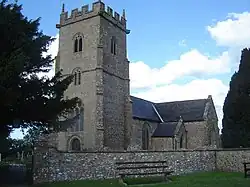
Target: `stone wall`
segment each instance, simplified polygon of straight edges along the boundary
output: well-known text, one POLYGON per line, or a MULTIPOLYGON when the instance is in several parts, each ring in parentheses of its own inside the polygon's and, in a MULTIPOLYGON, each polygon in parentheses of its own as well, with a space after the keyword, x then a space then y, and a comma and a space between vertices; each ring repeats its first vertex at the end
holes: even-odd
POLYGON ((38 183, 55 181, 70 180, 97 179, 101 179, 116 178, 117 176, 115 162, 120 161, 143 161, 164 160, 168 161, 169 169, 174 171, 174 175, 176 175, 194 172, 207 171, 213 171, 217 170, 224 171, 232 171, 243 172, 243 167, 242 162, 246 161, 250 161, 250 149, 238 150, 191 150, 169 151, 159 151, 115 152, 83 152, 77 153, 59 152, 52 148, 43 145, 35 148, 34 163, 34 182, 38 183))
POLYGON ((153 142, 151 142, 152 148, 152 150, 156 151, 169 150, 173 150, 174 148, 174 139, 171 137, 153 137, 151 141, 153 142))
POLYGON ((250 162, 250 149, 238 149, 234 150, 224 150, 214 151, 216 158, 216 167, 218 170, 227 171, 238 171, 243 172, 243 162, 250 162))
POLYGON ((148 128, 149 132, 149 149, 152 149, 152 137, 151 137, 153 133, 156 128, 158 123, 157 122, 153 122, 142 120, 136 119, 132 119, 131 126, 131 139, 129 147, 129 150, 142 150, 142 132, 143 126, 146 126, 148 128))
POLYGON ((187 148, 189 149, 193 149, 205 146, 205 144, 207 136, 207 121, 198 121, 196 122, 185 122, 184 124, 187 131, 187 148))
POLYGON ((67 75, 74 74, 75 71, 80 72, 80 85, 71 84, 64 94, 65 98, 80 97, 84 110, 84 131, 71 133, 62 133, 59 135, 61 144, 60 142, 59 148, 64 151, 69 150, 68 142, 72 136, 76 136, 81 140, 82 148, 85 149, 99 150, 105 147, 121 150, 127 149, 129 127, 132 117, 130 113, 131 107, 129 99, 130 94, 129 77, 129 63, 127 58, 126 23, 125 17, 118 14, 109 7, 106 12, 104 3, 98 1, 92 4, 92 10, 89 10, 87 5, 83 6, 81 12, 77 9, 72 10, 70 17, 66 11, 61 13, 60 20, 60 24, 56 24, 59 29, 59 51, 57 57, 57 61, 56 70, 62 69, 63 75, 67 75), (82 37, 82 44, 83 50, 77 51, 74 50, 75 38, 82 37), (111 54, 111 38, 115 37, 116 54, 111 54))
MULTIPOLYGON (((95 140, 96 134, 96 129, 97 119, 96 117, 98 101, 97 98, 97 88, 99 80, 97 76, 98 57, 97 57, 99 41, 100 29, 100 18, 94 17, 90 19, 83 20, 79 22, 61 26, 59 32, 59 48, 58 57, 60 60, 59 64, 59 68, 63 70, 62 73, 64 75, 69 75, 73 73, 75 69, 79 69, 81 73, 81 85, 75 85, 72 83, 65 92, 64 95, 67 98, 78 97, 81 99, 84 109, 84 132, 79 133, 75 133, 82 141, 84 148, 92 148, 96 146, 95 140), (73 48, 74 44, 74 40, 77 35, 81 35, 83 38, 83 50, 78 52, 74 52, 73 48)), ((60 145, 60 149, 68 150, 68 146, 67 143, 72 135, 71 133, 66 133, 61 137, 60 141, 64 143, 60 145)))
POLYGON ((126 135, 124 130, 127 126, 125 117, 127 112, 125 110, 128 104, 129 91, 129 64, 127 58, 126 47, 126 33, 121 28, 117 27, 117 24, 114 24, 106 19, 100 17, 100 45, 103 46, 103 54, 102 58, 103 62, 102 66, 103 70, 103 107, 104 141, 104 146, 114 149, 119 150, 124 150, 125 140, 126 135), (115 54, 111 53, 111 38, 115 37, 115 54))

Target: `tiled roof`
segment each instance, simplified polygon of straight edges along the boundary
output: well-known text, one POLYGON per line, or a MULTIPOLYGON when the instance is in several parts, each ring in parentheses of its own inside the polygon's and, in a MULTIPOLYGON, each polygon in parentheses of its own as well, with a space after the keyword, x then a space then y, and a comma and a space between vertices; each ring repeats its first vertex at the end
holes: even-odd
POLYGON ((207 99, 199 99, 197 100, 193 100, 179 101, 171 102, 159 103, 155 104, 155 106, 157 110, 165 122, 168 121, 175 121, 179 120, 180 116, 181 116, 184 122, 193 121, 200 121, 205 119, 203 117, 207 99))
POLYGON ((165 122, 167 123, 162 123, 158 124, 158 125, 153 134, 152 137, 173 137, 175 134, 174 135, 176 127, 178 123, 179 122, 165 122))
POLYGON ((142 99, 132 96, 131 95, 131 99, 133 102, 132 107, 133 117, 146 120, 150 120, 160 122, 160 120, 153 108, 152 104, 154 105, 164 122, 173 121, 177 121, 181 118, 179 117, 181 116, 184 122, 193 121, 199 121, 204 120, 203 116, 207 99, 190 100, 182 101, 169 102, 159 103, 155 103, 142 99))
POLYGON ((147 120, 156 121, 156 122, 160 122, 160 120, 157 115, 152 106, 153 103, 149 101, 145 100, 132 96, 131 95, 132 105, 132 109, 133 117, 136 118, 147 120))

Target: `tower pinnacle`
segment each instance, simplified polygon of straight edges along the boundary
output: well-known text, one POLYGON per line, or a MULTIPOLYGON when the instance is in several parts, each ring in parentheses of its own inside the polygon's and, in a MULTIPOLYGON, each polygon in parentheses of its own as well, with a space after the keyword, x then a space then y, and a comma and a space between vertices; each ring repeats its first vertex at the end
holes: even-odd
POLYGON ((65 9, 65 4, 63 2, 62 7, 62 13, 64 13, 65 9))
POLYGON ((125 8, 124 10, 123 8, 123 15, 122 15, 125 19, 126 17, 125 8))

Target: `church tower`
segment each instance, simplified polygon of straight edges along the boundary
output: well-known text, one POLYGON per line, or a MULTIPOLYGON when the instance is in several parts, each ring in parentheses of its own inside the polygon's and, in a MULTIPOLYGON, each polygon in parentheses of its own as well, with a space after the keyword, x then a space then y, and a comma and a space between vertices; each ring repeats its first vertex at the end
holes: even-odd
POLYGON ((127 59, 127 51, 126 36, 129 32, 126 27, 125 11, 122 16, 108 7, 106 9, 104 3, 99 0, 92 4, 91 11, 87 5, 83 6, 80 10, 76 9, 72 10, 70 17, 63 7, 60 17, 60 23, 56 25, 59 30, 59 50, 56 62, 56 71, 62 70, 63 75, 74 74, 74 80, 65 93, 65 98, 79 97, 83 103, 80 109, 82 115, 79 126, 70 129, 62 135, 60 135, 59 142, 61 149, 71 150, 69 149, 78 150, 77 145, 80 145, 80 150, 88 149, 101 150, 105 147, 114 150, 119 150, 126 149, 129 143, 129 129, 131 118, 132 120, 129 87, 129 62, 127 59))

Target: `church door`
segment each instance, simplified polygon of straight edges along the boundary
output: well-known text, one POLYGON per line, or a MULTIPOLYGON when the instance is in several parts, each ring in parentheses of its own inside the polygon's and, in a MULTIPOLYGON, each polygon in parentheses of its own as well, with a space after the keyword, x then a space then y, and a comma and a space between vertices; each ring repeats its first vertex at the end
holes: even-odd
POLYGON ((72 141, 71 145, 72 151, 80 151, 81 150, 80 141, 78 138, 74 138, 72 141))

